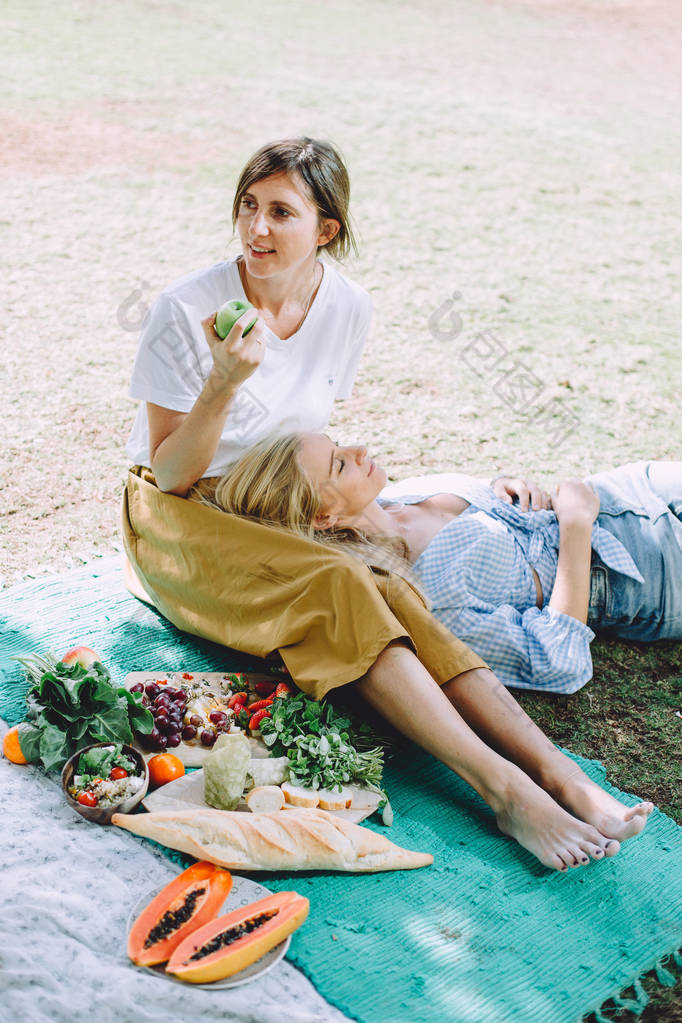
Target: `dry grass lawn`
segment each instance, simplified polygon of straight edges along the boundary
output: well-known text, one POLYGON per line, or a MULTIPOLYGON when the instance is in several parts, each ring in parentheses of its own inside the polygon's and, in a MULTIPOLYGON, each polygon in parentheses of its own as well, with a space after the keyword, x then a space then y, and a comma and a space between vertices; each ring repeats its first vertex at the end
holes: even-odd
MULTIPOLYGON (((137 0, 101 5, 79 0, 5 0, 2 15, 0 162, 4 354, 0 576, 5 587, 39 569, 59 570, 117 545, 120 498, 126 469, 124 445, 135 412, 126 391, 141 316, 158 291, 175 277, 236 252, 228 215, 236 176, 246 157, 265 140, 296 132, 331 138, 343 149, 350 167, 361 254, 346 271, 373 293, 374 327, 353 398, 337 411, 332 429, 344 440, 362 439, 396 477, 419 470, 525 471, 545 482, 639 458, 680 458, 682 143, 682 18, 676 0, 397 0, 333 0, 329 3, 137 0)), ((668 812, 680 813, 675 757, 679 755, 679 644, 658 654, 617 646, 598 658, 595 681, 572 706, 540 697, 525 702, 556 737, 593 756, 608 747, 607 766, 635 785, 650 782, 668 812), (666 698, 647 725, 648 702, 634 727, 617 703, 604 707, 632 664, 651 685, 649 702, 665 687, 666 698), (617 726, 661 765, 666 778, 626 773, 634 761, 618 756, 617 726)), ((644 1019, 677 1020, 674 994, 644 1019)))

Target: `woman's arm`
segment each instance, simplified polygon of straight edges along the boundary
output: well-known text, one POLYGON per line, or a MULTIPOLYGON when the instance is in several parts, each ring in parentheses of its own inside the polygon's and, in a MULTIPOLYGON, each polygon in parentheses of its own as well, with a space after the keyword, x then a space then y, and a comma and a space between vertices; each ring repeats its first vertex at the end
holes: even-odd
POLYGON ((210 347, 214 365, 202 390, 189 413, 176 412, 148 402, 147 407, 150 441, 150 462, 159 488, 164 491, 184 496, 208 468, 218 446, 226 420, 238 389, 262 362, 265 348, 260 320, 244 339, 241 332, 248 325, 248 313, 239 319, 225 339, 221 340, 214 331, 215 314, 201 322, 210 347))
POLYGON ((599 512, 599 497, 586 483, 573 480, 557 486, 552 501, 559 524, 560 540, 558 563, 556 577, 549 604, 550 608, 570 616, 586 624, 589 606, 592 526, 599 512))
POLYGON ((162 491, 184 496, 203 474, 210 464, 218 445, 237 388, 230 392, 221 392, 212 387, 210 377, 190 413, 175 412, 149 402, 146 406, 149 427, 150 445, 150 462, 157 484, 162 491))

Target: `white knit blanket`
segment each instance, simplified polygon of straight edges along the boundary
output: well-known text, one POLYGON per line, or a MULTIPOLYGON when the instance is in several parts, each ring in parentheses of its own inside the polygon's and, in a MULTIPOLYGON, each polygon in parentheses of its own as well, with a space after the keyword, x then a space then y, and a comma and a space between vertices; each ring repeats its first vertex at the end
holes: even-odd
POLYGON ((0 790, 2 797, 0 912, 0 1018, 28 1023, 212 1023, 342 1023, 347 1018, 329 1005, 299 971, 283 960, 261 978, 239 988, 208 990, 173 983, 132 966, 126 955, 127 921, 132 908, 144 892, 171 879, 180 870, 157 850, 136 837, 113 827, 102 827, 88 823, 67 805, 58 783, 34 768, 15 766, 0 757, 0 790))

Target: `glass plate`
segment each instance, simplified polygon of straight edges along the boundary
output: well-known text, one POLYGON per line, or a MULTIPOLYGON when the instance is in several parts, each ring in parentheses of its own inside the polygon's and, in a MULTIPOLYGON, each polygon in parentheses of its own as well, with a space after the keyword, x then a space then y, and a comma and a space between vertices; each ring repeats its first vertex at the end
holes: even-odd
MULTIPOLYGON (((240 986, 264 974, 283 958, 291 942, 291 934, 285 940, 267 952, 258 960, 238 973, 219 981, 203 984, 192 984, 193 987, 209 990, 218 988, 222 989, 240 986)), ((224 915, 274 893, 262 885, 247 878, 233 875, 233 886, 218 915, 224 915)), ((159 885, 144 894, 131 909, 127 924, 128 933, 135 920, 143 910, 162 889, 165 885, 159 885)), ((153 973, 162 978, 175 983, 188 983, 166 972, 164 965, 144 967, 134 967, 140 970, 153 973)))

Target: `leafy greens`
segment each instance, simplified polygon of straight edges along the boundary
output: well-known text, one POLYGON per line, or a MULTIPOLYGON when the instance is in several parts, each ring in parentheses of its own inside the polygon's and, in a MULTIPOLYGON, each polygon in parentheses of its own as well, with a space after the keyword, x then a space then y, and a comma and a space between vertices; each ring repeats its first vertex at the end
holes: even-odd
POLYGON ((45 671, 29 689, 26 697, 27 711, 26 720, 18 726, 18 737, 22 752, 29 763, 41 762, 47 771, 61 769, 70 756, 80 748, 97 742, 132 743, 134 730, 148 735, 154 725, 151 712, 142 705, 142 694, 113 686, 107 669, 98 661, 86 669, 77 662, 68 666, 59 661, 45 671))
POLYGON ((269 708, 271 716, 262 720, 259 725, 263 740, 274 756, 287 756, 290 767, 290 779, 294 785, 311 788, 338 788, 347 783, 365 785, 379 792, 383 768, 383 749, 378 745, 360 752, 357 747, 367 745, 372 733, 368 725, 354 726, 350 719, 337 712, 331 703, 324 700, 317 702, 302 694, 294 696, 275 699, 269 708))
POLYGON ((95 747, 83 753, 79 758, 75 774, 79 777, 80 784, 85 786, 91 783, 95 778, 106 779, 113 767, 117 766, 125 769, 130 776, 139 773, 135 761, 123 754, 121 742, 113 745, 104 747, 95 747))

